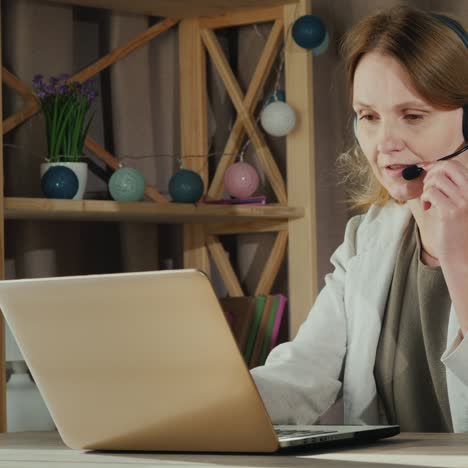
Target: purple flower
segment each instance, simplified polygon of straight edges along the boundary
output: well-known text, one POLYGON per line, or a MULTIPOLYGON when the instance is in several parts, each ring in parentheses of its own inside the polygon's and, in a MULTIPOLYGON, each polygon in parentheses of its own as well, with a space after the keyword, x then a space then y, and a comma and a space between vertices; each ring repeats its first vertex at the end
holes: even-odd
POLYGON ((66 85, 62 85, 57 88, 57 90, 58 94, 63 95, 67 94, 69 90, 69 87, 66 85))
POLYGON ((33 78, 33 84, 41 84, 44 78, 45 77, 41 74, 36 74, 33 78))
POLYGON ((94 88, 94 80, 90 79, 87 80, 83 82, 83 86, 88 89, 94 88))
POLYGON ((44 88, 44 89, 47 94, 47 95, 51 95, 55 94, 55 87, 50 85, 46 85, 44 88))
POLYGON ((91 102, 97 98, 98 94, 99 93, 95 90, 89 90, 86 95, 88 99, 89 102, 91 102))
POLYGON ((62 73, 58 75, 59 82, 60 81, 66 81, 70 78, 70 74, 66 73, 62 73))
POLYGON ((44 85, 43 80, 43 75, 38 74, 34 76, 33 81, 33 88, 36 93, 42 89, 44 85))
POLYGON ((90 79, 83 82, 83 86, 82 89, 83 93, 87 98, 89 102, 93 101, 98 95, 98 94, 95 88, 95 81, 90 79))
POLYGON ((41 109, 46 118, 46 128, 49 151, 49 159, 55 161, 60 160, 62 154, 77 161, 83 154, 83 145, 93 116, 87 116, 91 101, 98 97, 93 80, 88 80, 82 83, 77 81, 70 81, 70 75, 63 73, 55 77, 51 76, 46 82, 42 75, 35 75, 33 79, 33 88, 41 103, 41 109))

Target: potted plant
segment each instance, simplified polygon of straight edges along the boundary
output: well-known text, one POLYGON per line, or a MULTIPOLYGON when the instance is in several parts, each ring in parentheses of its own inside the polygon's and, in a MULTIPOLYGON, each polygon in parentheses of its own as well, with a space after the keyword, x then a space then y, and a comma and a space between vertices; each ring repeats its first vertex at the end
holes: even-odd
POLYGON ((93 116, 89 114, 91 104, 97 96, 93 81, 89 80, 82 83, 69 80, 69 75, 62 74, 57 77, 50 77, 47 82, 42 75, 36 75, 33 80, 33 88, 40 103, 42 113, 44 114, 48 149, 48 156, 45 163, 41 164, 41 178, 51 165, 61 165, 69 167, 78 177, 78 190, 73 198, 82 199, 85 191, 87 179, 87 164, 81 160, 84 153, 84 144, 93 116))

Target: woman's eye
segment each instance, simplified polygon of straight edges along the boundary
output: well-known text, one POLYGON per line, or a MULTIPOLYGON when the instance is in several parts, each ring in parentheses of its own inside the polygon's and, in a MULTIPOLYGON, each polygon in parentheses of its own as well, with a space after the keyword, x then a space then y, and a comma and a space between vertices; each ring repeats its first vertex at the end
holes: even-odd
POLYGON ((360 120, 366 120, 371 121, 375 120, 375 116, 370 114, 365 114, 360 117, 360 120))
POLYGON ((419 114, 406 114, 405 117, 406 120, 413 121, 421 120, 425 117, 423 115, 419 114))

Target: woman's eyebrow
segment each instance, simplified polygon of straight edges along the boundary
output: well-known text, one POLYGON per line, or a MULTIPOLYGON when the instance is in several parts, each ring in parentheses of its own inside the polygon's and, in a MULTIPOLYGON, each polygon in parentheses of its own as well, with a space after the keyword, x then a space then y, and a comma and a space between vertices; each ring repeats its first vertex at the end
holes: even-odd
POLYGON ((353 106, 369 107, 373 107, 371 105, 360 101, 357 101, 353 103, 353 106))
MULTIPOLYGON (((430 108, 430 106, 422 101, 416 101, 412 100, 414 101, 405 101, 394 106, 392 107, 400 109, 403 108, 426 108, 426 109, 430 108)), ((353 107, 357 106, 367 108, 371 108, 374 106, 371 104, 360 101, 357 101, 353 103, 353 107)))
POLYGON ((416 101, 412 100, 414 101, 407 101, 394 106, 396 108, 430 108, 430 106, 424 102, 422 101, 416 101))

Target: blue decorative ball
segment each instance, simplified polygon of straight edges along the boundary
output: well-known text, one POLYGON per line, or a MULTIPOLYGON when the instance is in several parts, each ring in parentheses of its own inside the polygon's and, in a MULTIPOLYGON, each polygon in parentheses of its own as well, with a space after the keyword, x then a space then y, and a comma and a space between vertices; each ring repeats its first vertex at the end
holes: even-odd
POLYGON ((50 167, 43 175, 41 179, 41 189, 46 198, 67 199, 71 199, 77 194, 79 183, 78 178, 74 172, 68 167, 58 165, 50 167))
POLYGON ((276 101, 279 101, 286 102, 285 91, 281 89, 278 89, 274 91, 274 93, 267 98, 264 105, 265 107, 269 104, 276 101))
POLYGON ((292 29, 292 36, 296 43, 301 47, 307 49, 313 49, 318 47, 323 43, 326 38, 327 32, 324 24, 320 17, 312 15, 303 15, 294 22, 292 29))
POLYGON ((312 49, 312 52, 314 56, 318 56, 326 52, 328 49, 330 41, 329 40, 329 36, 328 32, 327 32, 323 41, 319 46, 312 49))
POLYGON ((185 169, 181 169, 172 176, 169 182, 169 193, 173 201, 179 203, 195 203, 200 200, 204 192, 204 186, 202 178, 196 172, 185 169))
POLYGON ((108 186, 111 197, 117 201, 139 201, 143 199, 146 185, 143 175, 137 170, 133 168, 120 168, 114 172, 109 181, 108 186))

